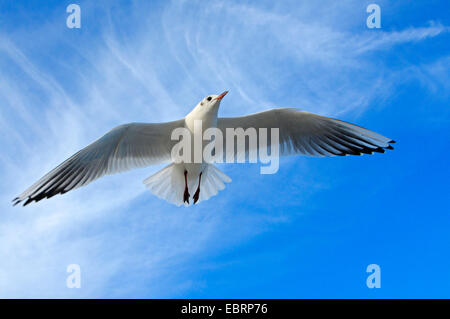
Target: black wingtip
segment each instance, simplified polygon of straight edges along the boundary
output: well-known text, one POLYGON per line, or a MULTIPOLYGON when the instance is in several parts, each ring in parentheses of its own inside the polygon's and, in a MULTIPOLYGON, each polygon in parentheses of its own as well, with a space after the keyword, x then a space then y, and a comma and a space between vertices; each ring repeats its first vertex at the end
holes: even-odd
POLYGON ((387 143, 396 143, 396 141, 394 140, 392 140, 387 143))
POLYGON ((24 207, 31 203, 34 199, 32 198, 28 198, 26 202, 25 200, 25 203, 23 205, 24 207))
POLYGON ((381 153, 385 153, 385 150, 381 147, 378 148, 374 149, 373 148, 373 152, 381 153))
POLYGON ((22 201, 18 198, 20 197, 17 197, 13 199, 12 202, 13 204, 11 205, 15 206, 22 201))

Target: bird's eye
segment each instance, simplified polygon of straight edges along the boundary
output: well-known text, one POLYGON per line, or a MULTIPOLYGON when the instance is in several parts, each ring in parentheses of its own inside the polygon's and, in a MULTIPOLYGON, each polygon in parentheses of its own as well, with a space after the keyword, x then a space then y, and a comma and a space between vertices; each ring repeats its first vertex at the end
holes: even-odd
POLYGON ((210 96, 206 99, 209 101, 211 101, 212 97, 210 96))

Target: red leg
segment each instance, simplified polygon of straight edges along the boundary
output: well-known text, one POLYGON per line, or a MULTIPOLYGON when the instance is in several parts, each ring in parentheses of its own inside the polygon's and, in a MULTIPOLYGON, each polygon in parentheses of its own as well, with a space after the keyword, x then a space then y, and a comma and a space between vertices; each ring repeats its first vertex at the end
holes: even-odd
POLYGON ((184 192, 183 201, 188 203, 189 205, 189 199, 190 195, 188 191, 187 178, 187 172, 185 169, 184 173, 185 181, 185 188, 184 192))
POLYGON ((194 201, 194 204, 198 201, 200 192, 200 188, 202 173, 200 173, 199 178, 199 180, 198 187, 193 197, 194 201))

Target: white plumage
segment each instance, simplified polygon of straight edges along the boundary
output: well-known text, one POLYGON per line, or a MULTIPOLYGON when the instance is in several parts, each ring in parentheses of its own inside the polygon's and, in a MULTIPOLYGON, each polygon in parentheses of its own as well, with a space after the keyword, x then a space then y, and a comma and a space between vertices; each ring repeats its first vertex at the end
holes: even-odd
MULTIPOLYGON (((14 205, 23 202, 24 206, 32 202, 51 197, 57 194, 63 194, 73 189, 86 185, 102 176, 140 167, 171 161, 171 150, 177 141, 171 140, 171 132, 176 128, 185 127, 194 135, 194 121, 201 120, 203 131, 211 127, 216 127, 225 132, 226 128, 268 128, 268 140, 270 140, 270 128, 279 128, 279 142, 280 155, 336 156, 370 154, 374 152, 384 153, 384 149, 393 149, 391 145, 394 141, 377 133, 346 122, 290 108, 275 109, 246 116, 229 118, 218 118, 218 110, 222 99, 228 92, 219 95, 211 95, 205 98, 183 119, 171 122, 150 124, 140 123, 127 124, 116 127, 99 139, 78 152, 51 171, 13 200, 14 205)), ((194 203, 209 199, 225 188, 225 184, 232 180, 212 164, 204 163, 172 163, 143 182, 155 195, 176 205, 189 204, 190 192, 196 191, 198 198, 193 195, 194 203)), ((237 149, 227 150, 226 152, 236 153, 237 149)), ((246 144, 245 153, 249 152, 249 144, 246 144)))

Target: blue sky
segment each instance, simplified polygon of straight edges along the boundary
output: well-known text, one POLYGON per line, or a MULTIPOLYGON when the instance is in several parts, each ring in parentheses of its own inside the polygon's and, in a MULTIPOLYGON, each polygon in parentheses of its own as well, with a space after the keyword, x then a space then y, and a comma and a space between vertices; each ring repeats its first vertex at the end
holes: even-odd
POLYGON ((450 25, 446 1, 404 1, 375 1, 381 8, 381 29, 366 28, 366 1, 81 1, 82 29, 67 29, 66 22, 68 1, 0 1, 0 259, 0 297, 244 298, 347 298, 450 297, 450 222, 448 196, 449 121, 450 25), (337 158, 283 157, 277 175, 259 175, 259 165, 221 165, 221 169, 234 180, 220 195, 191 208, 179 208, 158 199, 146 190, 141 181, 161 168, 151 167, 103 178, 86 187, 24 208, 11 206, 10 200, 56 165, 116 125, 129 122, 158 122, 182 118, 204 96, 231 90, 221 105, 220 116, 236 116, 276 107, 294 107, 356 123, 397 140, 395 151, 369 156, 337 158), (66 266, 80 264, 82 285, 79 290, 66 288, 66 266), (381 289, 366 288, 366 267, 373 263, 381 266, 381 289))

